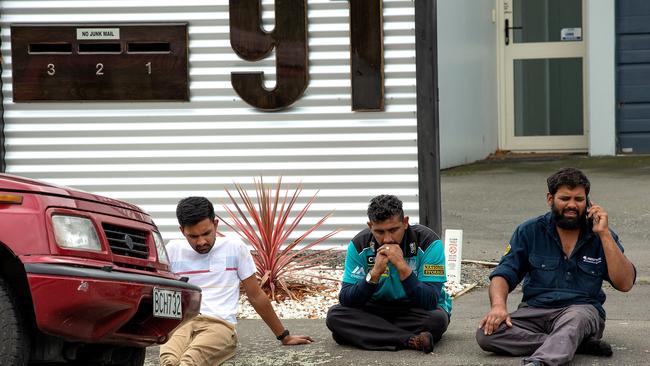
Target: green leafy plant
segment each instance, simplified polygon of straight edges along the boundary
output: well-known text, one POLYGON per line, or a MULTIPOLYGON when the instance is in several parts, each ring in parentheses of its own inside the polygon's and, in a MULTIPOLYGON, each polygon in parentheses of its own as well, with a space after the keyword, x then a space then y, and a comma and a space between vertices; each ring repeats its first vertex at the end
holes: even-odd
POLYGON ((303 190, 302 184, 298 184, 293 191, 282 191, 282 177, 279 178, 275 187, 265 185, 261 177, 255 180, 256 199, 251 198, 244 187, 238 183, 234 183, 237 192, 234 196, 229 189, 225 190, 230 199, 231 206, 224 202, 223 206, 230 220, 218 216, 220 220, 253 246, 252 253, 261 287, 272 299, 288 297, 295 298, 305 291, 304 281, 301 287, 295 276, 297 271, 313 268, 319 265, 335 254, 330 250, 309 250, 325 241, 342 230, 336 229, 321 237, 297 248, 309 235, 323 225, 328 218, 332 216, 333 211, 329 212, 303 233, 292 240, 288 239, 306 214, 316 198, 317 192, 311 197, 301 209, 293 209, 303 190))

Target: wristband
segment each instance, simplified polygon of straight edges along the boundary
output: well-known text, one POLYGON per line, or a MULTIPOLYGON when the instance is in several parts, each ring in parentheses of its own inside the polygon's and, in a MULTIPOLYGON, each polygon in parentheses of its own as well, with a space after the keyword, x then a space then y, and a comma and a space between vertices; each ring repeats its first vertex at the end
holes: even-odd
POLYGON ((282 341, 285 337, 289 336, 290 333, 288 329, 284 329, 284 330, 281 334, 276 337, 276 339, 282 341))

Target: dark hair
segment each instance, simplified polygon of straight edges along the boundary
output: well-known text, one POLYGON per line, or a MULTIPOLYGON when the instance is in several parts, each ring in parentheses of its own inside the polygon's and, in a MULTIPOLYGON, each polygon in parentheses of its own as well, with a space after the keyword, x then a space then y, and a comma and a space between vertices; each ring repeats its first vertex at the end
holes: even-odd
POLYGON ((206 219, 207 218, 214 222, 215 216, 215 212, 212 203, 207 198, 194 196, 182 199, 178 204, 176 210, 176 215, 180 226, 185 227, 194 225, 206 219))
POLYGON ((371 199, 367 212, 368 217, 371 222, 381 222, 391 218, 394 216, 399 215, 400 220, 404 218, 404 214, 401 201, 395 196, 391 195, 380 195, 371 199))
POLYGON ((586 195, 588 195, 590 191, 590 182, 583 172, 575 168, 562 168, 552 175, 548 177, 547 181, 548 191, 553 196, 561 186, 566 186, 572 189, 580 186, 584 187, 586 195))

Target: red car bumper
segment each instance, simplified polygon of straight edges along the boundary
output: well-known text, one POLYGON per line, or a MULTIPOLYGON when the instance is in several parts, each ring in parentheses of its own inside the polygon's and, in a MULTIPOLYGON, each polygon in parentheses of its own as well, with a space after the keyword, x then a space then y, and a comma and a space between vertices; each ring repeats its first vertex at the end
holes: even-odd
POLYGON ((169 333, 182 323, 198 314, 200 309, 201 290, 196 286, 177 280, 148 275, 128 273, 92 268, 84 268, 58 264, 36 263, 26 263, 25 267, 31 292, 37 325, 41 331, 72 341, 91 343, 107 343, 131 346, 145 346, 166 341, 169 333), (173 319, 153 317, 153 287, 181 292, 182 300, 182 319, 173 319))

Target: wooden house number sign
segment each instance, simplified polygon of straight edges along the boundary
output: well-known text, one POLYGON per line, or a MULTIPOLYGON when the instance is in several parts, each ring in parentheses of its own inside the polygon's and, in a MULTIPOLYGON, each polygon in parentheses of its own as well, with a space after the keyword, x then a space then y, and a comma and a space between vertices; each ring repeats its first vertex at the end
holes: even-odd
MULTIPOLYGON (((242 58, 248 61, 258 61, 268 56, 275 48, 276 58, 276 87, 272 90, 267 90, 264 86, 264 76, 262 72, 254 73, 231 73, 232 85, 239 96, 249 104, 263 110, 278 110, 288 107, 302 96, 308 84, 308 37, 307 0, 275 0, 275 29, 271 32, 265 32, 262 28, 260 0, 230 0, 230 39, 232 48, 242 58)), ((382 0, 349 0, 350 13, 352 110, 357 111, 375 111, 384 109, 384 78, 382 0)))

